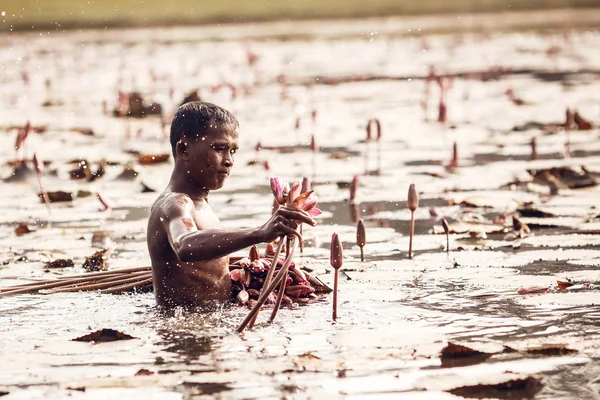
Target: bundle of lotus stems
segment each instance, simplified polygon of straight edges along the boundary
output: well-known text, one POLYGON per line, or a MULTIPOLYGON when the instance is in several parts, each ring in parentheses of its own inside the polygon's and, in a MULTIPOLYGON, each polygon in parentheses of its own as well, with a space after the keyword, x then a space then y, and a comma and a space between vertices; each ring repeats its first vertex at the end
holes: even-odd
POLYGON ((152 287, 152 274, 151 267, 139 267, 137 268, 130 268, 68 276, 47 280, 38 280, 30 283, 0 288, 0 297, 4 297, 21 294, 34 293, 50 294, 55 293, 97 290, 101 293, 120 293, 131 290, 150 290, 152 287))
MULTIPOLYGON (((28 283, 0 288, 0 298, 14 295, 35 293, 46 294, 87 291, 97 291, 104 294, 117 294, 129 291, 152 291, 152 272, 151 267, 144 267, 130 268, 80 274, 45 280, 38 280, 28 283)), ((261 255, 260 257, 264 265, 261 271, 250 271, 251 260, 256 256, 251 254, 251 258, 243 257, 230 257, 230 264, 229 268, 233 276, 242 271, 248 271, 248 282, 252 274, 252 287, 260 290, 263 282, 258 277, 263 278, 272 263, 273 254, 261 255)), ((309 292, 326 292, 331 290, 314 278, 311 282, 313 289, 309 292)), ((238 292, 239 277, 234 279, 232 275, 234 294, 238 292)), ((297 281, 298 271, 292 271, 290 275, 297 281)), ((280 260, 276 268, 280 267, 283 260, 280 260)), ((257 251, 253 249, 255 255, 257 251)))

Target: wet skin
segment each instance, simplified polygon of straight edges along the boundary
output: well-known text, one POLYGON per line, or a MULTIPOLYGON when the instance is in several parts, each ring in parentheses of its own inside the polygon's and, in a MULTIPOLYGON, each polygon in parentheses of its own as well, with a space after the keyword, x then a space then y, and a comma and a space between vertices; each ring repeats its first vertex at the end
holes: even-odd
POLYGON ((229 275, 229 254, 258 243, 274 241, 278 236, 291 234, 299 222, 315 225, 315 221, 303 211, 282 207, 263 225, 256 228, 234 231, 221 229, 219 220, 207 202, 209 192, 222 187, 234 164, 234 156, 238 146, 238 132, 233 127, 212 125, 202 138, 182 138, 176 145, 175 165, 169 184, 152 206, 147 229, 147 241, 152 264, 154 291, 158 305, 166 307, 203 305, 207 301, 223 301, 231 298, 231 285, 229 275))

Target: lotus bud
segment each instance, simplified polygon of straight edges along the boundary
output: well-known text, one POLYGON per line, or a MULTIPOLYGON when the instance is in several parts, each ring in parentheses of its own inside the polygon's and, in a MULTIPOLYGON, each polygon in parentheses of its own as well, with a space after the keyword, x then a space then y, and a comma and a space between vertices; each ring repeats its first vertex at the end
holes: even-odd
POLYGON ((310 191, 311 189, 310 179, 309 178, 305 176, 306 177, 303 177, 301 188, 301 193, 304 193, 310 191))
POLYGON ((313 152, 317 152, 319 149, 317 144, 315 135, 313 134, 312 133, 310 140, 310 147, 313 152))
POLYGON ((365 225, 363 219, 360 219, 357 224, 357 244, 360 248, 361 254, 361 262, 365 261, 364 260, 364 249, 363 249, 366 244, 366 232, 365 225))
POLYGON ((414 232, 414 211, 418 208, 419 200, 414 184, 411 184, 409 187, 407 205, 411 213, 410 229, 409 248, 408 255, 409 259, 412 259, 412 247, 414 232))
POLYGON ((267 243, 265 253, 268 254, 273 254, 275 251, 275 249, 272 243, 267 243))
POLYGON ((251 261, 259 260, 260 259, 260 255, 258 249, 256 245, 253 245, 250 250, 249 257, 251 261))
POLYGON ((413 212, 418 208, 419 202, 419 197, 416 191, 415 186, 414 184, 411 184, 409 188, 407 205, 410 211, 413 212))
POLYGON ((333 233, 331 242, 330 253, 330 262, 331 266, 337 270, 342 267, 343 263, 343 248, 337 233, 333 233))
POLYGON ((330 263, 335 270, 334 275, 333 307, 333 311, 332 316, 333 320, 337 320, 337 296, 338 290, 339 270, 343 263, 343 249, 337 233, 333 233, 331 242, 330 253, 330 263))

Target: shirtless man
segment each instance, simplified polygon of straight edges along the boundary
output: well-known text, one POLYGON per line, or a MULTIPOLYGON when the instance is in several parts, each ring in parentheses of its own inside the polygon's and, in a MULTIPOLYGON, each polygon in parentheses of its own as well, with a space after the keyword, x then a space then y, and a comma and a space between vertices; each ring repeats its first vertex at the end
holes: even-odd
POLYGON ((304 211, 282 207, 262 226, 250 229, 232 231, 220 229, 220 222, 207 201, 209 192, 222 187, 234 164, 234 155, 238 148, 238 121, 231 113, 213 104, 200 102, 190 102, 181 106, 175 114, 171 127, 170 140, 175 163, 169 184, 152 206, 147 229, 147 242, 152 264, 154 292, 158 305, 167 307, 203 305, 208 301, 223 301, 231 298, 231 285, 229 271, 229 254, 258 243, 274 241, 278 236, 291 234, 300 222, 316 225, 315 221, 304 211))

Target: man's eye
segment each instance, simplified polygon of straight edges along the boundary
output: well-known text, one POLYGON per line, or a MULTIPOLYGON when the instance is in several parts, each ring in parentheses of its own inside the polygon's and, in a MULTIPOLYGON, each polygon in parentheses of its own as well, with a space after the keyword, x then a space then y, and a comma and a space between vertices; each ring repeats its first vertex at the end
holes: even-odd
POLYGON ((235 154, 237 151, 237 149, 232 149, 230 152, 231 154, 235 154))
POLYGON ((215 150, 221 152, 225 150, 225 147, 214 147, 215 150))

